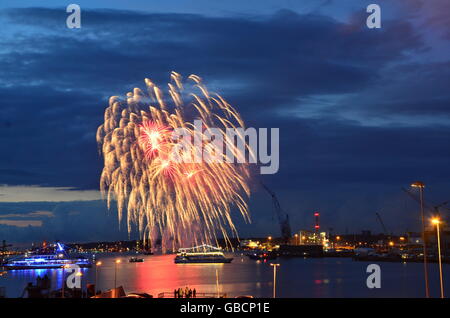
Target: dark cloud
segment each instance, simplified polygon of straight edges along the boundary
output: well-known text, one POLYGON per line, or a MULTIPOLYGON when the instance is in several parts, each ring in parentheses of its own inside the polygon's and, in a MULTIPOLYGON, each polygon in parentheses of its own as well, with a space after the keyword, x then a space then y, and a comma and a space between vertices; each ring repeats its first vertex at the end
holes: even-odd
POLYGON ((82 188, 96 188, 98 183, 91 176, 99 174, 101 163, 95 140, 95 131, 101 119, 101 106, 102 100, 89 94, 72 91, 66 92, 58 91, 46 86, 20 86, 12 88, 0 88, 0 95, 3 101, 2 118, 5 124, 0 124, 0 139, 3 150, 0 162, 2 173, 0 179, 1 184, 34 184, 59 186, 70 185, 82 188))
POLYGON ((70 202, 22 202, 0 203, 0 230, 1 238, 11 242, 19 243, 23 242, 47 240, 48 241, 61 240, 67 242, 127 239, 130 237, 136 238, 136 233, 127 234, 126 224, 119 225, 117 217, 117 213, 115 209, 108 211, 104 201, 74 201, 70 202), (48 209, 47 214, 32 212, 38 207, 48 209), (23 226, 28 221, 33 226, 23 226), (31 221, 40 223, 31 223, 31 221))
POLYGON ((353 24, 340 23, 329 17, 311 14, 301 15, 285 10, 267 18, 214 18, 197 15, 175 14, 144 14, 135 12, 100 10, 83 12, 83 27, 79 30, 68 30, 60 20, 67 15, 59 10, 32 8, 24 9, 4 10, 4 15, 13 23, 44 28, 31 37, 23 36, 8 44, 22 49, 6 53, 2 68, 11 80, 22 82, 30 77, 49 82, 53 85, 92 89, 91 83, 95 80, 95 88, 102 88, 101 93, 109 93, 135 83, 145 76, 151 76, 166 81, 168 70, 174 69, 184 73, 194 72, 214 78, 247 85, 253 93, 271 88, 274 95, 297 95, 352 91, 368 83, 376 74, 373 70, 403 56, 406 51, 422 48, 422 43, 407 22, 388 22, 381 32, 369 32, 359 20, 353 24))

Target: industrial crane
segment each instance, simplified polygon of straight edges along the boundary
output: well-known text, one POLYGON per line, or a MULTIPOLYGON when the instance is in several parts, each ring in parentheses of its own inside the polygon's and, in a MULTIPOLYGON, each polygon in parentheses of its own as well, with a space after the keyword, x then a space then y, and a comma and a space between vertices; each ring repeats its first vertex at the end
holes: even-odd
POLYGON ((383 229, 385 235, 388 236, 388 232, 386 227, 379 213, 377 212, 375 213, 383 229))
MULTIPOLYGON (((449 203, 449 201, 446 201, 432 207, 430 207, 425 201, 424 204, 424 208, 427 210, 433 211, 437 214, 436 215, 440 216, 440 212, 439 209, 443 207, 449 203)), ((407 194, 414 200, 420 204, 420 198, 418 197, 412 192, 404 188, 401 189, 407 194)), ((449 209, 447 208, 446 208, 447 210, 449 209)))
MULTIPOLYGON (((384 234, 387 240, 389 241, 391 240, 391 236, 390 236, 386 227, 382 219, 380 214, 378 212, 374 213, 376 214, 377 218, 379 221, 381 225, 384 232, 384 234)), ((383 240, 384 244, 386 244, 386 240, 383 240)))
POLYGON ((266 185, 261 182, 262 187, 267 191, 272 198, 274 210, 277 216, 281 230, 281 235, 284 243, 287 244, 289 241, 291 237, 291 229, 288 214, 283 211, 277 198, 274 192, 269 189, 266 185))

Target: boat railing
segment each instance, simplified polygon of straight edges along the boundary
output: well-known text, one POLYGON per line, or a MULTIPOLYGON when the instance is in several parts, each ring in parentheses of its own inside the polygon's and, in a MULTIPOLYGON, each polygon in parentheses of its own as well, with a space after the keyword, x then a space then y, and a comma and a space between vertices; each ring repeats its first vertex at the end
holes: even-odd
POLYGON ((188 248, 180 248, 178 251, 178 253, 203 253, 218 252, 222 252, 222 249, 218 247, 211 246, 211 245, 204 244, 202 245, 196 246, 188 248))

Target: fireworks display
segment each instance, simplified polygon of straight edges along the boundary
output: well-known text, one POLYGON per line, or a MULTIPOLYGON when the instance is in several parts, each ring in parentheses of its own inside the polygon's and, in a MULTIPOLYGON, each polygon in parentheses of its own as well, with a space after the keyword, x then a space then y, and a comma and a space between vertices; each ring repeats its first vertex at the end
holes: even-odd
MULTIPOLYGON (((150 80, 145 78, 146 91, 136 88, 122 99, 116 96, 111 97, 104 115, 104 122, 97 130, 97 141, 104 158, 104 167, 101 175, 100 189, 107 201, 108 209, 114 201, 117 205, 119 222, 126 216, 129 233, 135 224, 142 237, 149 240, 153 246, 160 237, 163 249, 171 249, 192 244, 215 243, 220 232, 227 241, 230 233, 237 234, 231 216, 231 208, 236 207, 245 219, 249 220, 247 205, 244 199, 251 193, 248 186, 249 176, 249 164, 226 162, 224 153, 218 153, 211 141, 205 140, 205 132, 217 128, 222 135, 224 143, 236 157, 245 156, 241 147, 237 147, 238 140, 228 138, 226 134, 227 128, 243 128, 244 124, 239 114, 220 95, 209 93, 199 77, 192 74, 185 83, 178 73, 172 72, 167 95, 150 80), (188 133, 183 139, 192 141, 200 139, 200 144, 195 142, 185 144, 172 138, 172 132, 181 128, 188 133), (223 162, 202 160, 201 154, 215 156, 223 156, 223 162), (180 156, 198 158, 200 150, 200 160, 180 160, 180 156), (194 126, 194 120, 202 122, 200 132, 194 126), (177 151, 182 144, 184 148, 182 152, 177 151)), ((247 147, 244 136, 238 134, 237 138, 247 147)))

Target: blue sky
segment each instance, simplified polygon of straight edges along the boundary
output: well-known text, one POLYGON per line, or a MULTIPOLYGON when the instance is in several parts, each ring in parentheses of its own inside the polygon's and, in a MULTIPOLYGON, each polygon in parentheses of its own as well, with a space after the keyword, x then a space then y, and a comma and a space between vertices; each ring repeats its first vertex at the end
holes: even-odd
MULTIPOLYGON (((82 241, 127 238, 125 227, 118 224, 115 210, 108 211, 98 193, 99 176, 102 166, 95 140, 96 127, 100 124, 109 95, 122 95, 134 86, 143 86, 143 79, 148 76, 164 86, 172 69, 186 76, 192 73, 200 75, 210 89, 219 93, 238 109, 249 127, 280 127, 280 172, 263 178, 278 195, 282 205, 290 215, 293 229, 313 228, 313 211, 321 210, 323 227, 340 232, 366 229, 381 232, 374 213, 380 212, 391 231, 419 230, 417 205, 400 190, 418 178, 427 184, 426 195, 431 205, 450 199, 449 183, 450 135, 450 37, 449 2, 444 0, 378 1, 382 9, 382 29, 369 31, 365 25, 367 1, 293 1, 225 1, 169 1, 77 1, 82 10, 82 29, 68 30, 65 25, 67 14, 60 1, 32 2, 3 1, 0 5, 0 95, 2 111, 0 123, 0 239, 17 242, 48 240, 82 241)), ((259 187, 255 178, 250 205, 252 224, 244 224, 236 214, 235 219, 241 235, 278 235, 279 229, 274 223, 270 199, 259 187)))

